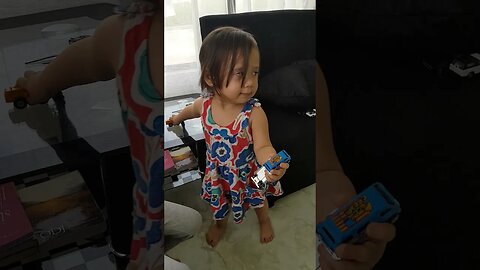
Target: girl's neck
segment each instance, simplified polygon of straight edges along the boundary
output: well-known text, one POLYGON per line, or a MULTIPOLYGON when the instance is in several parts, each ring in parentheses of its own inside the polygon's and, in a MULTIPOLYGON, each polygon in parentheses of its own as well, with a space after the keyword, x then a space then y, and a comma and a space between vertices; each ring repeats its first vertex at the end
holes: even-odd
POLYGON ((244 103, 236 103, 226 99, 221 96, 220 94, 216 93, 215 93, 212 98, 213 103, 214 103, 218 106, 224 110, 234 110, 240 108, 244 108, 242 107, 246 104, 244 103))
POLYGON ((212 110, 212 117, 215 123, 220 126, 229 126, 238 116, 242 110, 245 104, 238 103, 234 103, 230 101, 226 100, 217 94, 212 97, 212 104, 211 102, 212 110))

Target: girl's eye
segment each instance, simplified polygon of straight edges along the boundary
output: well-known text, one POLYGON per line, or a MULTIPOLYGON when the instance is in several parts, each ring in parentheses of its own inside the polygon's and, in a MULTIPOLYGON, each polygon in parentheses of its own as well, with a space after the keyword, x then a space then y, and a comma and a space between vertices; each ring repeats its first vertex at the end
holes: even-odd
POLYGON ((253 74, 255 76, 257 76, 259 72, 258 71, 254 71, 253 74))
POLYGON ((241 77, 243 77, 244 73, 243 71, 238 71, 240 72, 236 72, 235 75, 241 77))

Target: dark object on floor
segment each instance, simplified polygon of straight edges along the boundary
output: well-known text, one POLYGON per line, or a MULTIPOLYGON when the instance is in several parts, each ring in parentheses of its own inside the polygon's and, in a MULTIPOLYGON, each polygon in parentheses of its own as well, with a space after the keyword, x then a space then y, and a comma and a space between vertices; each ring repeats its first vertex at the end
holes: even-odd
POLYGON ((132 190, 135 179, 133 171, 131 157, 128 149, 123 149, 103 155, 101 159, 102 175, 104 186, 106 203, 108 228, 110 235, 112 248, 119 253, 129 255, 133 228, 132 210, 133 206, 132 190))
POLYGON ((119 270, 124 270, 127 268, 129 261, 129 257, 127 256, 119 256, 112 252, 111 251, 108 255, 110 261, 115 264, 116 269, 119 270))

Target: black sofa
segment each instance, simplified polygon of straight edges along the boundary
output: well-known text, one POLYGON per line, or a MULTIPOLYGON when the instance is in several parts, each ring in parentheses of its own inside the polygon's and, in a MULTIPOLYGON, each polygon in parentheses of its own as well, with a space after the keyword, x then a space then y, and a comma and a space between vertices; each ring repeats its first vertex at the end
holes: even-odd
POLYGON ((474 221, 480 205, 480 132, 477 126, 480 109, 480 78, 464 79, 449 71, 448 64, 456 55, 474 52, 480 49, 480 21, 478 1, 389 1, 381 0, 351 1, 324 0, 317 2, 318 60, 324 72, 330 92, 334 141, 338 155, 345 171, 359 191, 375 181, 381 181, 400 202, 403 211, 397 223, 397 237, 388 247, 384 257, 375 269, 478 269, 479 241, 478 226, 474 221))
MULTIPOLYGON (((280 11, 269 11, 255 12, 227 15, 215 15, 200 17, 200 24, 202 39, 213 30, 222 26, 234 26, 251 33, 257 41, 260 53, 259 89, 256 96, 260 101, 268 117, 271 142, 277 151, 286 150, 292 157, 291 165, 282 181, 285 196, 314 183, 314 173, 315 155, 314 150, 315 118, 310 113, 315 108, 314 97, 315 27, 315 10, 282 10, 280 11)), ((271 207, 279 197, 268 197, 271 207)))

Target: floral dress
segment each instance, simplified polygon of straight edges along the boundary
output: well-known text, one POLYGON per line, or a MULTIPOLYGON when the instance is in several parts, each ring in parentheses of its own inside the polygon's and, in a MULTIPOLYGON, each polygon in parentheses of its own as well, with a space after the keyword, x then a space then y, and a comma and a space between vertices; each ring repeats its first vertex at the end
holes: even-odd
POLYGON ((163 89, 156 89, 153 84, 148 65, 147 42, 154 13, 153 6, 139 2, 135 2, 126 13, 126 17, 120 63, 120 67, 117 74, 117 83, 119 91, 119 99, 130 143, 130 149, 135 177, 135 183, 133 189, 133 233, 130 256, 131 262, 128 269, 158 269, 163 263, 163 250, 164 246, 163 225, 164 207, 163 200, 163 189, 164 163, 163 159, 164 139, 164 110, 162 94, 163 89))
POLYGON ((221 126, 215 123, 213 119, 211 106, 212 102, 212 96, 205 96, 203 102, 201 118, 207 149, 205 174, 202 185, 202 192, 201 197, 209 203, 215 220, 221 220, 228 216, 230 203, 233 214, 234 222, 238 224, 242 222, 246 212, 250 207, 255 208, 263 207, 266 195, 280 196, 284 193, 279 182, 269 185, 266 191, 258 189, 250 179, 261 165, 256 161, 253 144, 252 129, 249 123, 252 110, 254 106, 260 106, 258 100, 253 98, 248 101, 234 121, 227 126, 221 126))

